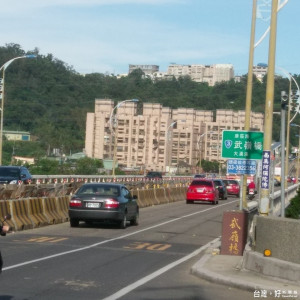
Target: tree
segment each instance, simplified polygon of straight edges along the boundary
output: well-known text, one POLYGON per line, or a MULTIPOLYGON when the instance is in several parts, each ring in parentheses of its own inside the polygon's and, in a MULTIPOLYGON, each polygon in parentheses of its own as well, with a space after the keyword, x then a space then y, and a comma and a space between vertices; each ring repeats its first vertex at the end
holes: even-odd
POLYGON ((84 157, 86 158, 81 158, 76 161, 76 163, 75 174, 80 175, 92 175, 99 174, 98 169, 104 166, 101 160, 84 157))

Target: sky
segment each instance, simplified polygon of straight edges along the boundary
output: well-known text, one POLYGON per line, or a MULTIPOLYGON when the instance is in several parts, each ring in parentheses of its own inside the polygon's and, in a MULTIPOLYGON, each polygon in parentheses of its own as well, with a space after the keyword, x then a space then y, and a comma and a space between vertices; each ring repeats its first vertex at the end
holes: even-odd
MULTIPOLYGON (((158 65, 161 72, 166 72, 170 63, 183 64, 201 64, 205 65, 222 64, 233 64, 235 75, 245 75, 248 69, 252 12, 253 0, 247 0, 8 0, 0 0, 0 47, 10 43, 18 44, 26 52, 38 48, 41 55, 51 54, 57 59, 62 61, 79 73, 84 74, 90 73, 121 74, 128 73, 129 64, 158 65)), ((278 11, 277 24, 276 55, 276 72, 283 73, 300 74, 300 28, 297 23, 300 11, 300 0, 279 0, 279 4, 286 4, 278 11)), ((271 6, 273 0, 257 0, 257 11, 255 43, 259 41, 270 24, 271 6)), ((269 34, 255 47, 254 64, 268 63, 269 34)))

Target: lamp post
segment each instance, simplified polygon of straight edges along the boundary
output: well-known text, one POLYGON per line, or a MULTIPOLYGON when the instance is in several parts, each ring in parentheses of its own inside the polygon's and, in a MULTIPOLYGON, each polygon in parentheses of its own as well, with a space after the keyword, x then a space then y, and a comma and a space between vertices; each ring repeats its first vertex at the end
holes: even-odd
POLYGON ((289 81, 289 88, 288 97, 285 92, 282 92, 281 96, 282 95, 288 99, 288 110, 287 123, 286 144, 286 149, 285 174, 284 179, 285 177, 284 184, 286 189, 287 187, 287 180, 289 168, 289 159, 288 161, 289 154, 289 150, 290 130, 290 126, 289 126, 299 112, 299 104, 298 104, 296 113, 295 114, 291 120, 291 111, 292 101, 297 100, 299 96, 297 93, 300 94, 299 87, 298 83, 297 82, 293 76, 287 71, 281 67, 277 67, 288 77, 289 81), (292 79, 297 87, 297 92, 295 94, 292 90, 292 79))
POLYGON ((117 123, 117 113, 115 113, 116 109, 123 105, 124 103, 129 102, 139 102, 139 100, 137 99, 128 99, 130 100, 125 100, 118 103, 113 109, 111 113, 109 121, 111 133, 115 134, 114 135, 114 143, 113 160, 112 171, 112 175, 115 176, 116 154, 117 142, 117 135, 118 133, 117 128, 114 128, 117 123), (113 118, 114 120, 114 124, 112 124, 113 122, 113 118))
MULTIPOLYGON (((169 173, 171 173, 171 169, 172 157, 172 151, 170 154, 170 141, 169 134, 170 130, 174 128, 175 125, 179 122, 185 122, 185 120, 179 120, 171 123, 168 127, 166 133, 166 149, 168 149, 168 151, 166 151, 167 157, 166 155, 166 160, 169 166, 169 173)), ((179 148, 178 149, 177 154, 179 154, 179 148)), ((178 164, 178 160, 177 158, 177 162, 178 164)), ((176 156, 178 157, 178 155, 176 156)), ((180 137, 179 138, 180 140, 180 137)), ((178 146, 179 147, 179 144, 178 146)))
POLYGON ((296 183, 300 182, 299 181, 298 179, 299 175, 299 157, 300 141, 300 131, 299 129, 299 134, 295 136, 299 137, 297 138, 299 139, 298 144, 297 160, 297 164, 296 177, 296 183))
POLYGON ((297 158, 297 162, 296 177, 296 181, 298 184, 299 170, 299 156, 300 152, 299 154, 300 148, 300 125, 294 124, 296 123, 291 123, 290 125, 294 127, 298 127, 299 129, 299 134, 295 136, 299 137, 298 138, 298 145, 297 158))
POLYGON ((27 55, 16 57, 8 61, 1 66, 0 71, 1 72, 2 70, 2 79, 0 79, 0 92, 1 110, 1 114, 0 133, 0 165, 2 165, 2 159, 3 139, 3 124, 4 106, 5 86, 5 71, 8 66, 14 61, 18 59, 27 58, 36 58, 36 55, 30 54, 32 55, 27 55))
POLYGON ((281 217, 285 217, 285 184, 286 180, 285 175, 285 170, 287 167, 285 164, 285 141, 286 113, 286 108, 288 104, 289 98, 283 90, 281 93, 281 137, 280 135, 281 141, 281 191, 281 217))
POLYGON ((264 137, 263 156, 263 160, 262 167, 265 171, 261 183, 261 197, 259 205, 259 211, 260 215, 264 215, 268 216, 270 207, 270 193, 269 189, 270 179, 270 158, 271 154, 272 134, 273 115, 274 95, 275 54, 276 50, 276 42, 277 20, 277 16, 278 0, 272 0, 272 7, 270 29, 269 49, 268 66, 267 82, 266 89, 265 112, 265 125, 264 129, 265 133, 264 137))
POLYGON ((202 138, 206 135, 214 132, 212 132, 212 131, 210 132, 206 132, 200 135, 199 138, 198 142, 197 145, 198 143, 199 157, 199 173, 201 172, 202 168, 202 162, 201 164, 202 156, 202 138))
POLYGON ((171 174, 171 158, 170 147, 171 149, 170 144, 170 139, 169 132, 172 127, 172 130, 177 122, 178 121, 176 121, 172 122, 168 127, 166 133, 166 144, 167 142, 166 149, 169 151, 166 151, 166 161, 168 164, 169 170, 170 176, 171 174))

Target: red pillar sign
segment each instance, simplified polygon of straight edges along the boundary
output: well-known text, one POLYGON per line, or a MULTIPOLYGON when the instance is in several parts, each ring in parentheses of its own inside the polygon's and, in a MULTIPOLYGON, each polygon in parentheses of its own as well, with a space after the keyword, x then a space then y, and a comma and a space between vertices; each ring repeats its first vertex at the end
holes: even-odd
POLYGON ((229 212, 224 212, 223 216, 222 237, 221 250, 221 254, 226 255, 237 255, 242 256, 247 241, 247 237, 248 217, 247 213, 242 211, 227 211, 229 212))

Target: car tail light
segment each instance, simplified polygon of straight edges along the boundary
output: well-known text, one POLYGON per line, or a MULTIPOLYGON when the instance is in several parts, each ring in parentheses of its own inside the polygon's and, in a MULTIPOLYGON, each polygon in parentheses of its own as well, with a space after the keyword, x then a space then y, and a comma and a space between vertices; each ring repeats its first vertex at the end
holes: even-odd
POLYGON ((69 203, 69 206, 72 207, 82 207, 82 202, 80 198, 72 198, 69 203))
POLYGON ((210 188, 208 189, 207 190, 208 195, 209 194, 213 194, 214 192, 214 190, 210 188))
POLYGON ((113 199, 107 199, 106 198, 104 207, 107 208, 118 208, 119 206, 119 202, 113 199))

